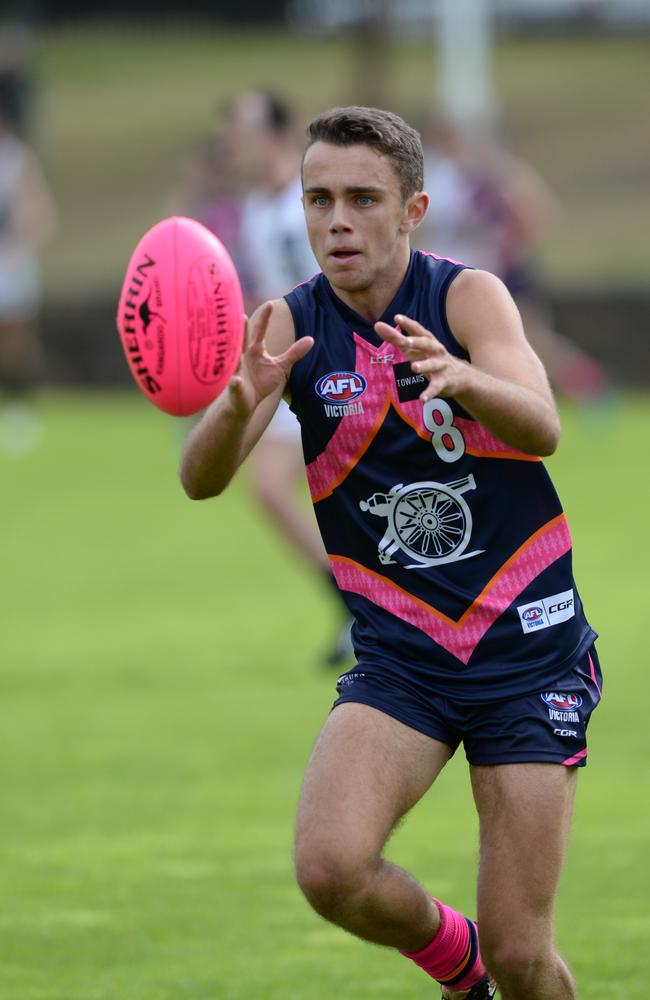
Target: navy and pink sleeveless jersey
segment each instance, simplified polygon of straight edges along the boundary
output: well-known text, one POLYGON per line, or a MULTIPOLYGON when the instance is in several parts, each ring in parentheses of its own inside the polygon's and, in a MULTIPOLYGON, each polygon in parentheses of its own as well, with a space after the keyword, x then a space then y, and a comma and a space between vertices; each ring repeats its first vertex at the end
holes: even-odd
MULTIPOLYGON (((372 325, 340 301, 321 273, 286 295, 298 337, 313 335, 316 345, 293 369, 290 380, 291 405, 300 422, 309 488, 332 570, 356 621, 352 634, 359 664, 408 681, 409 676, 449 697, 478 702, 542 689, 557 682, 594 641, 595 634, 586 621, 572 575, 571 538, 561 504, 542 462, 498 440, 453 399, 418 400, 426 381, 413 373, 405 357, 375 334, 372 325)), ((398 312, 420 321, 456 356, 468 358, 446 324, 446 290, 463 266, 423 252, 412 252, 404 280, 383 318, 390 323, 398 312)))

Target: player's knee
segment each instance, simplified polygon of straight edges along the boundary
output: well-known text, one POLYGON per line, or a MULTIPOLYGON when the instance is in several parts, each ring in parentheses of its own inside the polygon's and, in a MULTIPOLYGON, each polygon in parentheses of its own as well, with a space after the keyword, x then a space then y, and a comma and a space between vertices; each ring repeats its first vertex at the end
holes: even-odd
POLYGON ((481 927, 480 931, 481 943, 481 952, 484 964, 498 982, 523 989, 527 984, 537 982, 538 970, 543 968, 548 957, 543 954, 536 943, 517 936, 485 935, 481 927))
POLYGON ((344 851, 339 853, 326 849, 312 849, 304 848, 296 850, 296 876, 299 887, 312 907, 322 916, 335 922, 339 914, 348 910, 362 894, 369 878, 369 869, 360 860, 356 860, 344 851))

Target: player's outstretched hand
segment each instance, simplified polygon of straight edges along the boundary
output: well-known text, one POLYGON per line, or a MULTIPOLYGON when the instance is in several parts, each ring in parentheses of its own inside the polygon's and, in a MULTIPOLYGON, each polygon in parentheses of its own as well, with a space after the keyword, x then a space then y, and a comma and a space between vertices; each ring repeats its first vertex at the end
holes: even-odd
POLYGON ((266 338, 273 310, 273 304, 268 302, 258 309, 251 320, 246 319, 245 344, 236 373, 230 380, 229 391, 233 407, 243 416, 249 416, 262 400, 286 383, 293 365, 308 353, 314 342, 312 337, 301 338, 292 343, 288 349, 276 355, 269 354, 266 348, 266 338))
POLYGON ((420 399, 424 402, 437 397, 453 396, 461 392, 466 384, 468 363, 449 353, 433 334, 418 322, 402 314, 397 314, 394 318, 396 327, 383 322, 376 323, 374 329, 383 340, 392 344, 411 362, 411 368, 414 373, 424 375, 430 383, 420 395, 420 399))

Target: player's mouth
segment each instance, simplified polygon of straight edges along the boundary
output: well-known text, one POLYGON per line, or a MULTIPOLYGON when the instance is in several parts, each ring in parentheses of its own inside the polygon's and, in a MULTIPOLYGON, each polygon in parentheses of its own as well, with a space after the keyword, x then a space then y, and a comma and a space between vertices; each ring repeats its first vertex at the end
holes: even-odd
POLYGON ((346 262, 351 260, 360 255, 360 251, 350 248, 340 248, 330 252, 329 256, 337 261, 346 262))

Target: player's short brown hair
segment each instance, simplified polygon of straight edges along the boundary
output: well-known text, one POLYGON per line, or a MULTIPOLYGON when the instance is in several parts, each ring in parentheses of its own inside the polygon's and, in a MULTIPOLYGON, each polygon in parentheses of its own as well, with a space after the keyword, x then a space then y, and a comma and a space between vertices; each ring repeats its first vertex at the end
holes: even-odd
POLYGON ((306 149, 318 141, 340 146, 367 145, 389 157, 399 180, 403 201, 423 188, 423 152, 420 134, 399 116, 387 110, 355 106, 331 108, 315 117, 307 126, 308 143, 306 149))

